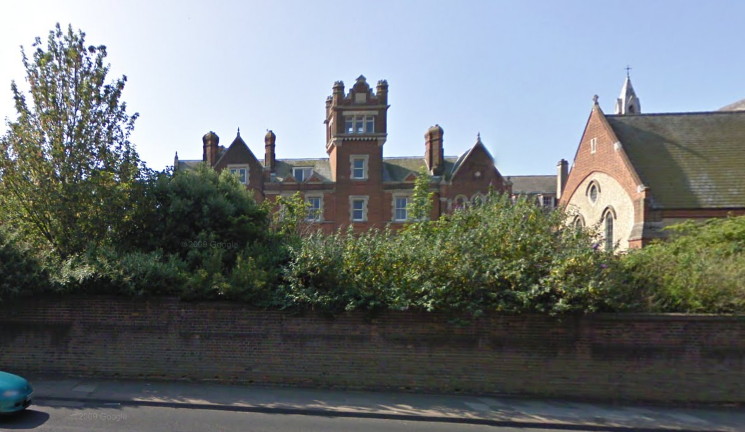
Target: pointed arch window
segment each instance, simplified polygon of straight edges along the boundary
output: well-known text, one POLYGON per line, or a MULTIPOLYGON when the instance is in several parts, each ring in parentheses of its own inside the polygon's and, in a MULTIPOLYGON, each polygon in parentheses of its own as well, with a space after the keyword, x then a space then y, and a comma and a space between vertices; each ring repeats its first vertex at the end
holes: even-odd
POLYGON ((478 192, 472 196, 471 202, 474 206, 478 206, 483 204, 485 200, 485 196, 478 192))
POLYGON ((468 198, 464 195, 457 195, 453 203, 453 209, 458 210, 456 209, 461 209, 465 208, 468 204, 469 202, 468 198))
POLYGON ((614 232, 615 214, 612 208, 609 208, 604 211, 602 221, 604 237, 604 246, 606 251, 613 251, 615 244, 614 232))
POLYGON ((585 227, 585 223, 584 218, 580 215, 576 215, 573 220, 572 222, 572 226, 576 229, 582 229, 585 227))

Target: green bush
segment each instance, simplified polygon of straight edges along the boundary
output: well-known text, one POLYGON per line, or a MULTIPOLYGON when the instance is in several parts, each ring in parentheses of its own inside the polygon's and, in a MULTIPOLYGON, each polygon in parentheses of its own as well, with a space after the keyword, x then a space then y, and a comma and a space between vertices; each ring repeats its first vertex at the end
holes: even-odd
POLYGON ((91 248, 84 254, 75 255, 55 264, 57 270, 53 272, 53 288, 58 292, 66 293, 111 294, 118 294, 130 296, 171 295, 179 293, 186 280, 186 265, 174 255, 165 256, 160 252, 119 252, 111 248, 91 248))
POLYGON ((408 303, 401 297, 395 275, 402 275, 401 254, 392 246, 396 244, 396 236, 389 231, 371 230, 360 234, 355 234, 350 231, 340 231, 332 235, 316 233, 305 238, 302 243, 290 250, 291 258, 284 270, 286 304, 297 307, 307 307, 330 313, 356 309, 371 310, 406 307, 408 303))
POLYGON ((712 219, 701 225, 691 222, 669 227, 671 238, 628 253, 622 260, 627 279, 627 285, 637 302, 635 309, 652 312, 719 313, 745 312, 745 217, 733 217, 724 219, 712 219))
POLYGON ((7 230, 0 225, 0 301, 21 295, 30 295, 42 292, 50 285, 49 276, 42 265, 41 261, 35 254, 34 250, 21 239, 18 235, 7 230))
POLYGON ((617 307, 611 294, 619 278, 618 267, 614 256, 594 249, 590 236, 563 224, 563 215, 558 212, 548 212, 526 201, 511 202, 507 197, 494 195, 480 205, 461 210, 435 221, 414 222, 398 233, 373 231, 361 234, 339 232, 331 236, 313 235, 292 251, 292 259, 285 272, 287 294, 293 304, 331 312, 355 309, 375 310, 381 308, 466 312, 477 315, 490 311, 515 313, 522 312, 559 313, 577 311, 611 310, 617 307))

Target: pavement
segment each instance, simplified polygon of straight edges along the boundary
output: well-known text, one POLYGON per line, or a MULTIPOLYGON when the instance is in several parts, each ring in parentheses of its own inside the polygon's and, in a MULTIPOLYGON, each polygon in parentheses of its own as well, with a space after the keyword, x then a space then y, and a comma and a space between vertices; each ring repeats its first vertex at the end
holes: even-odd
POLYGON ((82 378, 31 377, 36 405, 81 407, 92 406, 155 406, 287 414, 372 418, 487 425, 525 428, 586 431, 708 431, 745 431, 745 408, 736 406, 718 406, 688 407, 598 403, 510 397, 488 397, 407 393, 377 392, 222 384, 211 382, 128 380, 105 380, 82 378))

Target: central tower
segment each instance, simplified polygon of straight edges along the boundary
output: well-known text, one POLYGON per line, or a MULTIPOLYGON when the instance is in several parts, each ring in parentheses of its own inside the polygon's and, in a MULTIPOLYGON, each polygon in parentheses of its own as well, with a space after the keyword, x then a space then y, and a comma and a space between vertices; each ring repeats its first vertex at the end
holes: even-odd
POLYGON ((380 178, 382 166, 382 149, 387 137, 388 83, 384 80, 378 81, 375 93, 370 87, 362 74, 346 95, 343 81, 335 82, 332 95, 326 99, 326 150, 329 156, 333 180, 339 182, 368 179, 373 180, 380 178), (356 161, 348 159, 354 155, 358 157, 356 161), (347 161, 352 168, 348 170, 347 161), (362 159, 367 159, 363 166, 362 159))

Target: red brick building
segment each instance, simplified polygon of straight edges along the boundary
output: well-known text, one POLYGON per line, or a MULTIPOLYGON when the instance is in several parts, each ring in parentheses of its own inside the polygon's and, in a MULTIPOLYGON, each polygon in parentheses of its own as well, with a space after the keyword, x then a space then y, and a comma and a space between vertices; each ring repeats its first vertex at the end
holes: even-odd
POLYGON ((469 151, 458 157, 444 157, 443 129, 436 125, 425 131, 423 156, 387 158, 382 155, 387 138, 388 84, 385 80, 380 80, 374 90, 369 86, 364 76, 360 76, 346 94, 343 82, 337 80, 326 102, 326 159, 276 159, 277 137, 271 130, 265 135, 265 151, 263 160, 257 159, 239 134, 227 148, 220 146, 218 136, 212 131, 203 136, 203 160, 182 161, 176 156, 173 168, 182 169, 204 162, 218 170, 228 169, 238 175, 259 201, 300 192, 310 207, 308 218, 327 232, 351 225, 359 231, 373 227, 381 228, 389 224, 395 228, 409 219, 408 208, 417 174, 423 166, 430 176, 430 188, 434 195, 432 218, 479 199, 492 190, 510 193, 510 186, 495 167, 493 159, 479 137, 469 151))
POLYGON ((620 250, 641 247, 666 233, 661 229, 668 225, 691 219, 696 220, 745 214, 745 117, 744 104, 735 104, 713 112, 642 114, 639 101, 627 76, 613 116, 604 114, 596 98, 577 150, 571 171, 566 179, 558 179, 563 187, 559 203, 566 208, 577 225, 596 227, 604 240, 605 248, 620 250))

